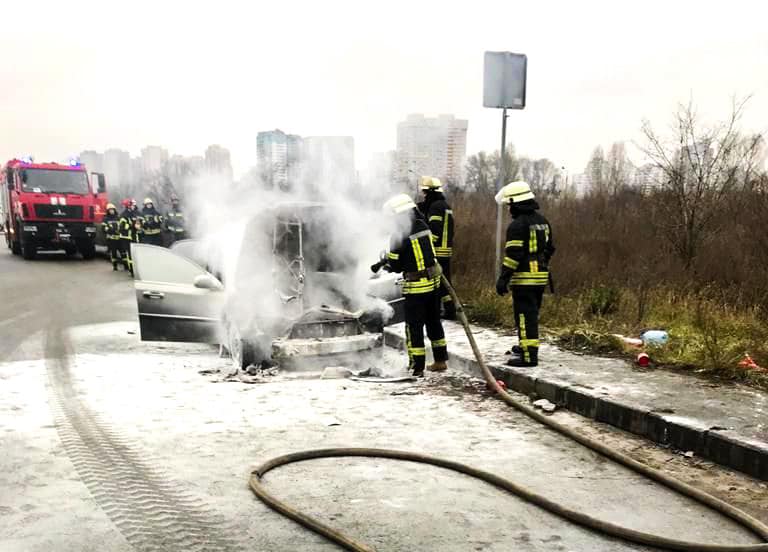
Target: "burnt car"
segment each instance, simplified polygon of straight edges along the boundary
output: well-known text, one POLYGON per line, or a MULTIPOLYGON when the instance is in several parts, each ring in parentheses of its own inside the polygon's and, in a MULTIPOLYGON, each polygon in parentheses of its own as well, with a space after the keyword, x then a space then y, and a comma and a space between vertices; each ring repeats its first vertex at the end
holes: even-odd
POLYGON ((185 240, 175 243, 171 250, 144 244, 132 244, 136 296, 142 341, 202 342, 224 345, 238 368, 275 362, 286 365, 316 357, 357 355, 383 346, 383 327, 404 320, 403 303, 399 278, 392 274, 370 276, 365 259, 356 258, 353 247, 334 233, 340 213, 330 205, 319 203, 287 203, 263 210, 251 218, 235 236, 228 236, 226 241, 185 240))

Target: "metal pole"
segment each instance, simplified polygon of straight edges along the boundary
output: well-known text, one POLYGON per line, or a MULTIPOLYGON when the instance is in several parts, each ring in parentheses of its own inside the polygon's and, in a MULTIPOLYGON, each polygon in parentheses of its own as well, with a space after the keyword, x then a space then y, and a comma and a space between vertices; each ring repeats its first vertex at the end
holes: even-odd
MULTIPOLYGON (((497 208, 496 233, 496 248, 494 258, 494 271, 497 278, 500 274, 501 268, 502 243, 503 205, 498 203, 497 208)), ((497 187, 497 193, 505 184, 505 158, 506 136, 506 130, 507 110, 503 107, 502 130, 500 157, 499 175, 497 187)))

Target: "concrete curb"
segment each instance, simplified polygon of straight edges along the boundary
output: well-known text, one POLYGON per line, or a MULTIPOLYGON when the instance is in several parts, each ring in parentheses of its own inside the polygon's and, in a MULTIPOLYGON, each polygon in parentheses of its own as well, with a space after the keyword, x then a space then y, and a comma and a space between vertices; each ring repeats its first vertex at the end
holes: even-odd
MULTIPOLYGON (((653 411, 642 405, 612 397, 602 396, 585 387, 565 381, 552 378, 535 377, 521 369, 488 363, 489 367, 496 378, 504 382, 509 389, 528 395, 533 393, 573 412, 646 438, 658 444, 686 451, 693 451, 696 455, 763 480, 768 480, 768 444, 748 440, 728 432, 708 427, 697 420, 653 411)), ((476 360, 452 352, 450 363, 452 369, 458 369, 475 377, 482 378, 482 372, 476 360)), ((392 329, 385 329, 385 345, 395 348, 405 348, 404 337, 392 329)))

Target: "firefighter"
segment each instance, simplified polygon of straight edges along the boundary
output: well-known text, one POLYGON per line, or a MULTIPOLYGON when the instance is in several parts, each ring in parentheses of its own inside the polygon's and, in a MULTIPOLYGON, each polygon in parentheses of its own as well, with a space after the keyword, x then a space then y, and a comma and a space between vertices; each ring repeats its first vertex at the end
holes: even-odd
POLYGON ((141 216, 142 220, 141 227, 141 235, 140 239, 142 243, 146 243, 152 245, 162 246, 163 242, 162 238, 163 218, 161 214, 155 209, 152 199, 148 197, 144 199, 141 216))
POLYGON ((504 259, 496 286, 497 293, 501 296, 505 295, 511 286, 515 321, 518 331, 519 345, 511 350, 518 355, 507 362, 509 366, 526 367, 537 366, 539 346, 539 313, 545 288, 549 281, 549 262, 555 251, 553 243, 551 226, 545 217, 538 213, 539 206, 528 184, 522 180, 506 184, 497 194, 496 199, 500 204, 509 204, 512 221, 507 229, 504 259))
MULTIPOLYGON (((451 264, 454 229, 453 211, 445 198, 441 181, 437 178, 424 175, 421 179, 420 188, 423 194, 423 201, 418 204, 428 223, 431 232, 437 259, 446 278, 451 281, 451 264)), ((452 299, 445 286, 441 283, 439 292, 444 319, 455 320, 456 316, 455 306, 452 299)))
MULTIPOLYGON (((415 377, 423 377, 426 359, 424 327, 431 342, 434 361, 427 369, 431 371, 443 371, 447 369, 448 354, 445 336, 440 317, 440 301, 439 297, 440 277, 440 266, 437 262, 429 228, 417 211, 417 206, 407 194, 398 194, 384 204, 385 212, 396 217, 399 230, 390 237, 390 249, 386 256, 386 269, 392 272, 402 272, 404 277, 403 292, 405 301, 406 340, 409 359, 409 367, 415 377)), ((373 271, 378 271, 380 264, 371 266, 373 271)))
POLYGON ((106 207, 106 212, 102 221, 102 227, 105 237, 110 260, 114 271, 118 271, 118 264, 124 264, 127 271, 128 268, 123 257, 123 246, 120 231, 120 220, 115 205, 109 202, 106 207))
POLYGON ((187 239, 184 213, 181 210, 179 198, 175 194, 170 197, 171 204, 171 208, 167 213, 165 217, 165 228, 169 235, 169 245, 174 243, 176 241, 187 239))
POLYGON ((132 199, 125 199, 122 203, 125 208, 120 216, 119 222, 120 236, 124 257, 124 263, 129 272, 134 275, 131 251, 131 243, 138 243, 141 226, 141 217, 137 207, 136 201, 132 199))

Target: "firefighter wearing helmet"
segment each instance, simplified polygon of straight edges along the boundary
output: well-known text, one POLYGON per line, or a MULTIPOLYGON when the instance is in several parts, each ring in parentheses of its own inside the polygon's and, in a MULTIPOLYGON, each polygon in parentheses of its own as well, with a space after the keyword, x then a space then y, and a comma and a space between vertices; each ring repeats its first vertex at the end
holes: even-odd
MULTIPOLYGON (((422 176, 420 183, 420 189, 423 195, 423 201, 418 205, 427 222, 432 235, 436 257, 442 269, 443 274, 450 283, 451 275, 451 261, 453 249, 454 227, 453 212, 445 197, 442 182, 437 178, 429 176, 422 176)), ((443 311, 443 318, 450 320, 455 320, 456 316, 455 306, 450 295, 442 282, 439 293, 443 311)))
POLYGON ((123 250, 120 229, 120 219, 117 212, 116 206, 109 202, 106 206, 106 211, 102 220, 102 229, 104 234, 111 263, 114 271, 118 271, 118 266, 122 264, 128 269, 127 264, 124 260, 122 252, 123 250))
POLYGON ((409 360, 409 368, 415 377, 423 377, 425 368, 426 354, 424 335, 424 327, 430 340, 435 362, 426 369, 433 371, 442 371, 447 369, 448 356, 445 336, 440 317, 440 298, 439 294, 441 270, 437 260, 430 230, 418 211, 416 205, 407 194, 398 194, 386 202, 383 207, 385 213, 395 218, 397 231, 391 235, 389 251, 384 259, 370 268, 376 273, 383 265, 386 270, 404 274, 403 292, 405 300, 406 341, 409 360))
POLYGON ((186 239, 187 235, 186 230, 185 218, 181 208, 179 198, 174 194, 170 198, 171 204, 171 208, 167 213, 165 217, 165 228, 169 235, 169 243, 171 244, 177 241, 186 239))
POLYGON ((130 247, 132 243, 137 243, 139 240, 139 234, 141 226, 141 217, 135 200, 129 198, 124 200, 122 204, 125 208, 121 214, 119 220, 120 236, 124 258, 124 262, 131 275, 133 275, 133 267, 131 251, 130 247))
POLYGON ((151 198, 148 197, 144 199, 141 216, 142 220, 140 241, 151 245, 162 246, 163 244, 162 234, 163 224, 163 216, 157 211, 151 198))
POLYGON ((512 218, 506 234, 505 255, 496 287, 497 293, 501 296, 505 295, 511 287, 515 321, 518 331, 519 345, 511 349, 515 356, 507 361, 507 365, 522 367, 536 366, 538 362, 539 340, 539 313, 545 288, 549 281, 549 262, 555 251, 553 243, 551 226, 545 217, 538 212, 539 206, 528 184, 522 180, 507 184, 496 194, 496 201, 501 204, 508 204, 512 218))

